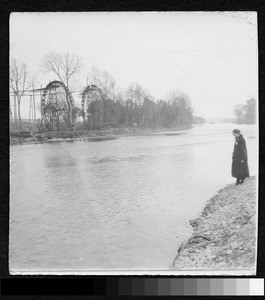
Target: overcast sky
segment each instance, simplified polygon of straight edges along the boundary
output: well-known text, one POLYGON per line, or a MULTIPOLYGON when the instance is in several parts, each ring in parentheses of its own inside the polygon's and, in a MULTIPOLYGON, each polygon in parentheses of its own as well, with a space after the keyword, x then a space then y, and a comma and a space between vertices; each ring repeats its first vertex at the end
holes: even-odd
MULTIPOLYGON (((125 90, 130 83, 137 82, 157 99, 165 99, 170 91, 179 90, 190 95, 195 114, 206 118, 225 117, 233 117, 233 106, 240 103, 244 103, 251 97, 257 98, 258 75, 257 68, 258 61, 256 12, 229 12, 225 13, 213 12, 190 12, 108 13, 93 12, 89 13, 12 13, 10 19, 10 56, 24 62, 28 65, 31 74, 36 76, 39 85, 46 86, 49 81, 56 79, 55 75, 42 73, 40 66, 43 55, 52 51, 61 52, 68 51, 81 57, 86 68, 76 79, 85 88, 87 73, 92 66, 110 72, 115 79, 118 86, 125 90)), ((29 102, 26 96, 23 100, 22 117, 27 119, 29 102)), ((79 103, 78 96, 74 94, 74 99, 79 103)))

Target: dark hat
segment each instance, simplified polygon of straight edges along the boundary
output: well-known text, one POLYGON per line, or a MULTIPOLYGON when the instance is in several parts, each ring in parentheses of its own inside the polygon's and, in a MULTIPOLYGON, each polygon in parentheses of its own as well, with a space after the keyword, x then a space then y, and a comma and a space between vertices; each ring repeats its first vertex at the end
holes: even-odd
POLYGON ((231 132, 238 134, 242 133, 241 132, 239 129, 235 129, 231 132))

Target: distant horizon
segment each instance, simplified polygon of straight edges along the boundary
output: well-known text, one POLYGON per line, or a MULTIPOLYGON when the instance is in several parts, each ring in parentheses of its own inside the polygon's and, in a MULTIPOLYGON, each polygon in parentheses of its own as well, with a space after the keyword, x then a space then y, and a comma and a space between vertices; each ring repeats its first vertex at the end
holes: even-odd
MULTIPOLYGON (((118 87, 125 91, 131 83, 138 83, 156 99, 166 100, 169 93, 175 90, 182 91, 190 96, 195 115, 206 119, 227 118, 233 118, 233 107, 238 104, 245 104, 248 99, 257 97, 258 92, 257 59, 257 14, 253 12, 200 12, 104 13, 90 12, 88 13, 12 13, 10 17, 10 58, 15 58, 27 64, 31 75, 35 75, 37 82, 35 88, 45 87, 49 81, 58 80, 54 74, 46 74, 40 70, 40 64, 44 55, 52 51, 61 53, 67 51, 81 57, 86 69, 73 80, 81 87, 85 87, 89 70, 94 66, 102 71, 106 70, 115 78, 118 87)), ((27 118, 29 113, 29 97, 23 97, 21 107, 21 115, 23 119, 27 118)), ((74 93, 75 104, 79 106, 80 98, 74 93)), ((40 95, 35 98, 40 102, 40 95)))

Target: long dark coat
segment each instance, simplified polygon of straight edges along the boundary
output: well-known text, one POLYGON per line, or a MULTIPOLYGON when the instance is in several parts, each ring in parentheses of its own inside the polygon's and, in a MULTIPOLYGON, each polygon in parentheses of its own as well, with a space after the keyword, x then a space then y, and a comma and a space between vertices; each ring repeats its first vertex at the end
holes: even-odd
POLYGON ((239 136, 235 138, 235 141, 233 155, 232 160, 233 158, 232 165, 232 177, 238 178, 239 179, 243 179, 247 177, 249 177, 249 173, 248 160, 246 144, 245 140, 242 134, 239 135, 239 136), (240 161, 244 161, 243 163, 240 161))

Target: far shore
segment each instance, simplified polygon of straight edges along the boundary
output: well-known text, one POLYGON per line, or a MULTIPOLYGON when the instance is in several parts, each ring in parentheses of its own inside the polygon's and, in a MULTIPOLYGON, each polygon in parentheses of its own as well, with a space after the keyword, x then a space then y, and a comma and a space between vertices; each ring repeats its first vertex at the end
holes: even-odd
POLYGON ((213 197, 208 202, 198 218, 190 221, 190 223, 193 228, 193 235, 186 241, 182 243, 174 260, 170 269, 175 271, 180 270, 212 270, 216 271, 221 270, 253 270, 255 273, 256 251, 256 237, 257 233, 256 222, 257 217, 256 212, 257 203, 256 196, 256 177, 250 177, 241 185, 232 184, 222 189, 213 197))
POLYGON ((186 126, 181 126, 173 128, 146 129, 142 128, 114 128, 102 130, 90 130, 68 131, 39 132, 24 132, 24 136, 15 133, 11 133, 10 140, 10 145, 36 144, 44 143, 63 142, 68 142, 81 140, 96 141, 100 141, 116 139, 123 136, 139 136, 166 135, 177 135, 177 132, 189 129, 197 125, 188 125, 186 126))

